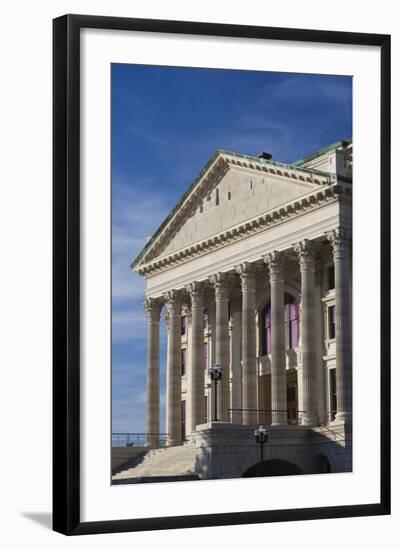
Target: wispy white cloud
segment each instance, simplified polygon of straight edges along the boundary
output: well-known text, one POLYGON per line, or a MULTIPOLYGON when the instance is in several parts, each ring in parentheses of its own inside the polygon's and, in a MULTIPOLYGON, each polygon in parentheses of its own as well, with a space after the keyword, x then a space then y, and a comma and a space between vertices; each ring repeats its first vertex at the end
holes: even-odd
POLYGON ((318 78, 318 83, 310 79, 308 75, 296 76, 291 75, 277 83, 271 83, 264 86, 258 91, 258 101, 257 106, 263 105, 269 107, 271 102, 277 100, 288 103, 295 104, 305 101, 311 102, 316 98, 325 98, 342 103, 346 103, 351 97, 352 91, 348 84, 348 80, 344 78, 341 80, 337 78, 333 79, 326 77, 318 78))
MULTIPOLYGON (((146 400, 146 394, 142 391, 135 392, 132 392, 132 397, 127 399, 114 399, 112 405, 112 432, 127 432, 140 433, 144 432, 145 421, 146 417, 146 410, 145 406, 146 400)), ((160 427, 161 432, 163 432, 165 424, 164 418, 165 418, 163 409, 165 402, 165 394, 163 391, 160 395, 161 412, 160 427)))
POLYGON ((130 267, 132 261, 145 245, 148 239, 166 216, 168 209, 162 197, 148 192, 148 188, 152 182, 146 182, 147 192, 142 191, 143 182, 131 182, 131 184, 116 184, 114 188, 118 190, 113 197, 112 249, 112 289, 113 299, 128 299, 132 300, 144 297, 145 280, 132 271, 130 267))
POLYGON ((112 319, 112 337, 113 343, 127 343, 139 339, 145 339, 147 328, 145 311, 140 307, 132 303, 132 308, 130 309, 120 310, 116 308, 113 308, 112 319))

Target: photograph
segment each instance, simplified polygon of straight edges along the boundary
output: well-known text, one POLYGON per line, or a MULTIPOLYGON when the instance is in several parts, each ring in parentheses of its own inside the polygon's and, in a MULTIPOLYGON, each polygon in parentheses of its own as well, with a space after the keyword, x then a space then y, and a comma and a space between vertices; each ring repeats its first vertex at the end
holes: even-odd
POLYGON ((111 485, 232 479, 256 477, 296 475, 334 474, 353 471, 352 420, 352 249, 353 77, 341 75, 111 63, 111 351, 112 431, 110 437, 111 485))

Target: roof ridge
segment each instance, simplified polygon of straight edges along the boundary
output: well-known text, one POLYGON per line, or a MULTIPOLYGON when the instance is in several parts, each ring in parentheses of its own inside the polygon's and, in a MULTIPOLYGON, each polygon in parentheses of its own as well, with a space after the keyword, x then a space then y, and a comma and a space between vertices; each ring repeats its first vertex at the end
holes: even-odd
POLYGON ((329 151, 329 150, 336 149, 340 147, 344 147, 352 144, 352 138, 343 140, 339 140, 312 153, 303 158, 299 159, 293 163, 293 166, 299 167, 303 164, 329 151))
POLYGON ((277 166, 304 171, 304 172, 312 174, 324 176, 335 177, 334 173, 319 170, 308 168, 304 168, 296 165, 292 163, 284 163, 279 161, 269 160, 255 156, 235 152, 222 149, 217 149, 218 152, 235 156, 242 158, 252 159, 261 163, 273 166, 277 166))

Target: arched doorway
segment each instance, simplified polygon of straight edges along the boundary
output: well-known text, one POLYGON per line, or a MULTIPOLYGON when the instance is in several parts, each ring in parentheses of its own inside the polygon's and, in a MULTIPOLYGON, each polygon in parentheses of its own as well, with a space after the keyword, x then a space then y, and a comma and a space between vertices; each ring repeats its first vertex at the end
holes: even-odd
POLYGON ((256 464, 251 467, 243 473, 242 477, 259 477, 274 476, 297 475, 304 473, 299 467, 292 463, 284 460, 276 459, 271 459, 256 464))
POLYGON ((314 457, 312 465, 312 469, 313 473, 330 473, 331 471, 331 466, 329 460, 326 456, 325 454, 321 453, 314 457))

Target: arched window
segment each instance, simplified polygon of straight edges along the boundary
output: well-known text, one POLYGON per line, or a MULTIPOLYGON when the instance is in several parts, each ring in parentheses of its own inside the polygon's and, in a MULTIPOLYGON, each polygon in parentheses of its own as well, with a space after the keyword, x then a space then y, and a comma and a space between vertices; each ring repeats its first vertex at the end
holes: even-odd
MULTIPOLYGON (((286 349, 295 349, 298 345, 299 329, 298 306, 298 300, 286 292, 284 297, 285 309, 284 315, 285 323, 286 349)), ((262 311, 262 332, 263 354, 271 354, 271 305, 269 301, 262 311)))

